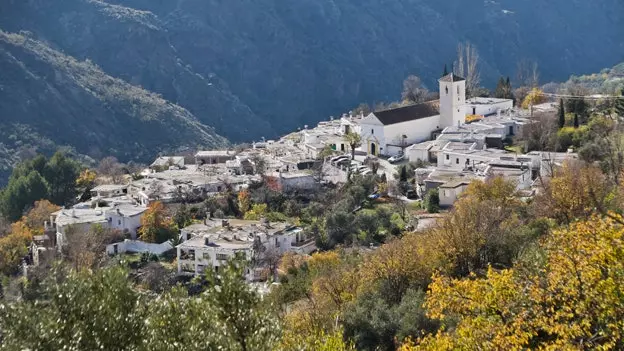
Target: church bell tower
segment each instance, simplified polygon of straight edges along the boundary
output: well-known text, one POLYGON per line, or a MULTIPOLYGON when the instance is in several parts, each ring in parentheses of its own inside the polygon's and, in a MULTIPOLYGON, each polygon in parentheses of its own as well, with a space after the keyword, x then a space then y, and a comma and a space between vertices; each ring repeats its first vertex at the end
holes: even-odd
POLYGON ((439 79, 440 111, 440 127, 443 128, 453 125, 459 125, 464 123, 465 119, 465 79, 453 73, 450 73, 439 79))

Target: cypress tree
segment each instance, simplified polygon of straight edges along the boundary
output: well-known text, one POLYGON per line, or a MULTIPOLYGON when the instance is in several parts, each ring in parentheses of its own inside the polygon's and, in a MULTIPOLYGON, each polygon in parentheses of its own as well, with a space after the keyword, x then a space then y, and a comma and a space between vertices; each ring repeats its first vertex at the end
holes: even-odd
POLYGON ((621 92, 621 97, 615 101, 615 111, 616 115, 621 116, 619 117, 624 117, 624 88, 621 92))
POLYGON ((407 177, 407 171, 405 166, 404 165, 401 169, 400 180, 402 182, 407 182, 408 178, 407 177))
POLYGON ((575 113, 574 116, 574 128, 578 128, 579 126, 579 120, 578 113, 575 113))
POLYGON ((507 76, 505 84, 505 94, 506 92, 505 98, 508 99, 514 99, 514 97, 512 87, 509 76, 507 76))
POLYGON ((560 99, 559 110, 559 128, 563 128, 565 125, 565 111, 564 106, 563 99, 560 99))

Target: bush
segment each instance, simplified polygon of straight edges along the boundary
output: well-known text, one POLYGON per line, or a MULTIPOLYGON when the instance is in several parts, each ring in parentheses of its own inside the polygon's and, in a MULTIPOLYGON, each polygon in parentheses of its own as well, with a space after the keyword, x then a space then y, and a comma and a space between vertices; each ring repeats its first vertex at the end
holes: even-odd
POLYGON ((440 209, 440 202, 438 189, 431 189, 426 195, 425 201, 425 205, 427 212, 432 213, 438 213, 440 209))

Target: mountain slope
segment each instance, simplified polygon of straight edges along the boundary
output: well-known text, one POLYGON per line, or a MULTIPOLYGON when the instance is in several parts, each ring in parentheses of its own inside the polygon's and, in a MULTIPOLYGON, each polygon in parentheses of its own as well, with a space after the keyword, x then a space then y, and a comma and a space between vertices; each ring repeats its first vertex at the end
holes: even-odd
POLYGON ((619 0, 523 0, 398 0, 394 1, 352 0, 71 0, 56 2, 45 0, 7 0, 0 3, 0 27, 15 32, 25 29, 68 54, 81 59, 89 58, 109 74, 158 93, 188 109, 204 123, 215 127, 218 132, 234 140, 252 140, 264 136, 270 137, 342 112, 360 102, 397 100, 402 80, 409 74, 419 75, 433 90, 444 63, 453 64, 457 42, 472 41, 480 51, 484 85, 492 88, 500 74, 515 77, 516 63, 525 58, 539 63, 542 81, 563 80, 570 75, 597 71, 621 61, 624 56, 624 42, 620 39, 624 24, 624 3, 619 0))
POLYGON ((39 151, 50 152, 60 146, 72 146, 78 153, 98 157, 113 155, 123 160, 136 160, 147 161, 160 151, 171 151, 182 148, 209 147, 222 146, 228 142, 222 137, 217 135, 213 129, 202 124, 188 111, 165 100, 154 94, 107 75, 91 62, 81 62, 52 49, 40 42, 17 34, 10 34, 0 31, 0 143, 0 167, 8 168, 20 150, 35 148, 39 151))
POLYGON ((201 75, 177 56, 175 48, 169 43, 166 31, 157 17, 152 13, 92 0, 65 0, 61 2, 39 1, 17 1, 0 6, 0 13, 10 15, 0 21, 0 25, 6 30, 16 32, 22 30, 29 30, 38 38, 47 42, 79 60, 90 59, 108 74, 162 95, 165 99, 185 107, 203 123, 212 127, 218 132, 234 140, 248 140, 250 132, 256 137, 275 133, 266 121, 259 119, 250 109, 228 90, 228 86, 211 72, 201 75))

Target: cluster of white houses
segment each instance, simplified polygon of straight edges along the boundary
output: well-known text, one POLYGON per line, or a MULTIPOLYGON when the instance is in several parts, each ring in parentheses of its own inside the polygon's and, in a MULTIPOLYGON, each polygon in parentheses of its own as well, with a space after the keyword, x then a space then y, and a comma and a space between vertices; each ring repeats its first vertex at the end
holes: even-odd
MULTIPOLYGON (((322 122, 313 128, 306 128, 276 140, 263 140, 244 150, 222 150, 200 151, 192 157, 160 156, 142 173, 143 177, 123 185, 101 185, 93 189, 91 200, 54 213, 45 228, 53 234, 57 249, 63 245, 69 230, 88 231, 94 225, 118 230, 126 236, 126 241, 110 244, 106 251, 112 254, 128 251, 147 251, 159 253, 172 248, 170 243, 146 244, 136 240, 142 217, 151 202, 158 201, 166 203, 186 201, 228 191, 239 191, 270 176, 283 191, 314 191, 324 179, 311 170, 318 162, 321 151, 331 148, 335 154, 348 154, 351 150, 344 136, 349 133, 360 133, 361 144, 356 150, 360 155, 389 156, 402 152, 410 162, 422 161, 426 166, 416 170, 416 191, 422 196, 431 189, 438 189, 442 206, 451 206, 470 181, 498 175, 514 180, 521 191, 530 189, 537 174, 547 174, 546 166, 577 156, 573 154, 532 153, 517 155, 503 150, 504 140, 521 133, 523 127, 532 122, 525 111, 515 110, 511 99, 475 98, 466 100, 464 79, 452 73, 439 79, 439 100, 427 102, 356 116, 348 115, 322 122), (466 116, 480 116, 470 123, 466 123, 466 116)), ((292 252, 307 254, 315 250, 314 242, 299 228, 283 224, 232 220, 210 220, 181 229, 182 243, 176 247, 179 275, 200 274, 206 269, 218 270, 228 259, 239 255, 258 263, 246 272, 247 279, 254 280, 261 276, 262 264, 269 256, 292 252)), ((39 253, 49 250, 49 241, 39 237, 33 244, 34 263, 39 262, 39 253)), ((348 173, 337 167, 329 176, 332 182, 346 181, 348 173)), ((333 168, 327 162, 324 167, 333 168)))

